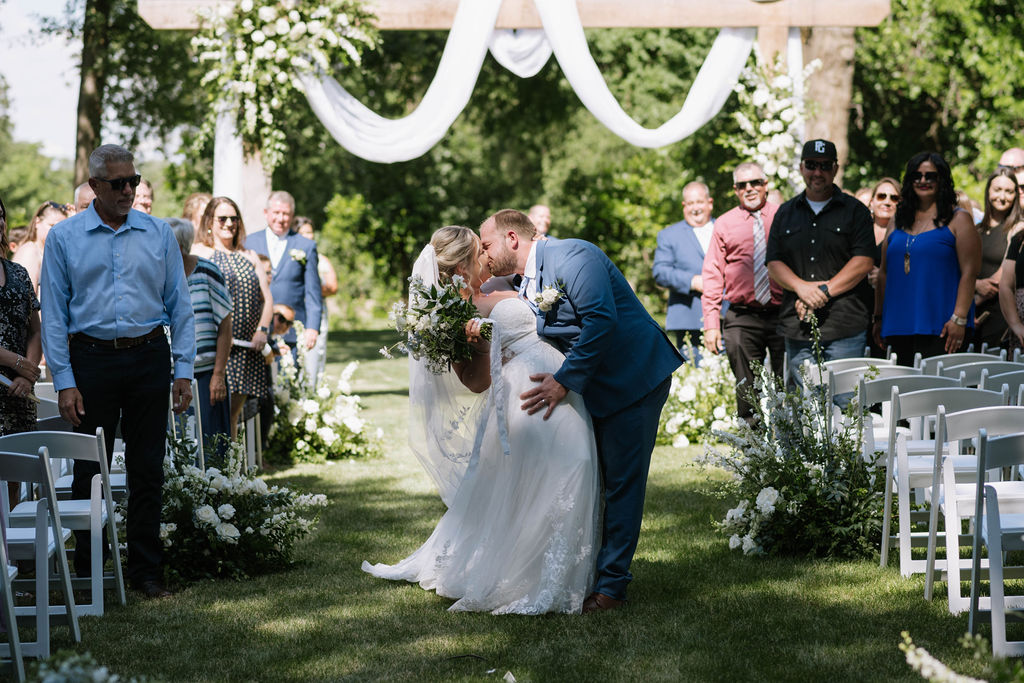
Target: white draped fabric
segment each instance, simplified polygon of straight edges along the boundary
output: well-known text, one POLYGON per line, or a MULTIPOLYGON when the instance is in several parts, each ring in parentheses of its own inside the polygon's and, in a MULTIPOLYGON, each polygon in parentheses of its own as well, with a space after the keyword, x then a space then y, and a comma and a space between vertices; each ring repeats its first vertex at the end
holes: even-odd
MULTIPOLYGON (((468 102, 488 49, 504 67, 525 78, 536 74, 553 53, 570 84, 588 110, 610 130, 632 144, 643 147, 662 147, 690 136, 721 110, 746 62, 757 34, 754 28, 722 28, 696 78, 679 113, 653 130, 639 125, 619 106, 590 54, 575 0, 534 0, 544 30, 494 30, 501 0, 462 0, 457 11, 438 69, 420 104, 413 112, 399 119, 385 119, 362 104, 329 75, 303 75, 300 79, 314 112, 336 140, 351 153, 373 162, 392 163, 416 159, 441 140, 468 102)), ((219 117, 215 149, 214 193, 221 194, 238 182, 241 150, 230 116, 219 117)), ((791 73, 803 67, 792 55, 799 55, 799 31, 790 31, 791 73)))

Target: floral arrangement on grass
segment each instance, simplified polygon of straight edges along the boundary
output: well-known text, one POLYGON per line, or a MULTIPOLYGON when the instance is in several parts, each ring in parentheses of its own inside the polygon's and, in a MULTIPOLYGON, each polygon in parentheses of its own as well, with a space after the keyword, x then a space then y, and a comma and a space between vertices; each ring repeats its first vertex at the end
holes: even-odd
MULTIPOLYGON (((471 359, 473 351, 465 335, 465 323, 480 317, 471 300, 463 298, 462 292, 467 282, 456 274, 449 283, 427 287, 420 276, 414 276, 409 279, 409 304, 399 301, 394 304, 388 318, 398 333, 406 334, 406 340, 380 349, 380 353, 389 359, 395 349, 426 361, 427 368, 435 374, 442 374, 448 371, 452 363, 471 359)), ((491 339, 490 324, 485 324, 480 331, 485 339, 491 339)))
MULTIPOLYGON (((796 192, 803 185, 797 166, 799 161, 807 112, 804 100, 782 57, 777 57, 773 63, 766 63, 758 47, 754 46, 754 64, 743 70, 734 89, 738 98, 738 105, 733 115, 742 132, 742 137, 721 137, 718 142, 736 151, 741 159, 754 161, 762 167, 771 187, 796 192)), ((821 66, 821 61, 816 59, 805 65, 802 75, 804 82, 821 66)))
POLYGON ((679 367, 673 375, 669 396, 662 412, 658 435, 658 444, 679 447, 702 442, 712 436, 713 432, 736 429, 735 398, 736 382, 725 355, 705 353, 698 364, 688 362, 679 367))
MULTIPOLYGON (((371 22, 373 16, 359 0, 241 0, 232 6, 216 5, 199 10, 200 30, 192 42, 200 63, 208 70, 200 83, 208 91, 214 113, 234 112, 238 131, 248 151, 259 150, 268 175, 282 162, 287 151, 286 132, 297 108, 305 106, 299 74, 330 73, 341 65, 360 65, 362 51, 376 48, 376 31, 371 22)), ((213 138, 216 114, 205 121, 198 142, 201 146, 213 138)))
POLYGON ((159 533, 163 541, 165 561, 173 577, 186 581, 208 578, 241 578, 283 569, 291 565, 294 543, 311 532, 316 523, 321 508, 327 505, 323 494, 300 494, 284 487, 268 485, 264 480, 245 468, 246 457, 242 444, 236 441, 226 444, 221 468, 209 467, 204 471, 195 466, 197 446, 191 440, 168 437, 169 452, 164 461, 164 478, 162 521, 159 533))
MULTIPOLYGON (((322 376, 315 384, 306 377, 306 351, 300 348, 295 361, 289 352, 280 357, 280 366, 274 386, 275 417, 269 432, 267 448, 263 456, 269 463, 286 464, 294 462, 322 462, 328 459, 358 458, 379 455, 382 429, 373 430, 360 415, 362 408, 359 396, 352 394, 351 379, 358 366, 358 362, 351 362, 343 370, 332 388, 322 376)), ((302 339, 301 323, 296 322, 298 339, 302 339)))
POLYGON ((767 554, 847 558, 872 556, 880 544, 884 478, 873 453, 865 459, 861 443, 865 416, 858 413, 858 401, 852 400, 833 428, 832 407, 824 391, 786 390, 771 370, 759 365, 750 398, 755 410, 753 425, 742 422, 735 431, 715 432, 726 448, 722 451, 707 445, 703 463, 721 467, 733 476, 719 488, 722 495, 738 502, 716 526, 729 537, 729 546, 748 555, 767 554))
POLYGON ((915 645, 908 632, 904 630, 901 634, 902 640, 898 648, 904 652, 908 665, 924 679, 936 683, 982 683, 986 681, 1004 683, 1024 683, 1024 664, 1019 659, 1005 658, 993 658, 988 641, 979 635, 964 634, 959 641, 963 647, 971 653, 974 659, 983 663, 985 668, 985 679, 979 679, 959 674, 931 654, 925 649, 915 645))
POLYGON ((144 683, 152 679, 145 677, 133 677, 127 678, 113 673, 105 666, 101 666, 89 652, 80 654, 70 650, 62 650, 37 664, 34 670, 29 673, 26 680, 41 683, 144 683))

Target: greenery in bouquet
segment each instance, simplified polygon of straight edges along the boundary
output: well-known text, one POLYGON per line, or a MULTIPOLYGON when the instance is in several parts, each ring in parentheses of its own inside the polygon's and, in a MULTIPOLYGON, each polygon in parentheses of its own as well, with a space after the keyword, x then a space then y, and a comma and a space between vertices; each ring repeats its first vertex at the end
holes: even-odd
POLYGON ((663 410, 658 435, 658 444, 684 447, 692 443, 701 443, 715 432, 733 429, 738 425, 735 410, 735 379, 725 355, 705 353, 698 364, 686 362, 673 374, 670 392, 663 410))
MULTIPOLYGON (((734 88, 739 102, 732 116, 741 129, 742 136, 718 138, 717 142, 735 151, 742 160, 754 161, 762 167, 771 187, 795 192, 803 186, 797 167, 799 161, 807 112, 804 99, 781 56, 772 63, 766 63, 756 44, 754 50, 754 64, 745 68, 741 73, 737 84, 734 88)), ((821 60, 815 59, 803 68, 802 78, 805 82, 821 65, 821 60)))
POLYGON ((716 432, 725 449, 707 446, 703 462, 718 466, 733 476, 720 487, 722 496, 737 502, 716 527, 729 537, 729 546, 746 554, 772 554, 848 558, 871 556, 877 550, 881 536, 884 475, 874 454, 863 455, 861 442, 865 416, 859 413, 856 398, 849 402, 840 420, 833 420, 833 405, 819 388, 787 390, 769 369, 758 365, 755 385, 748 394, 755 410, 753 425, 742 421, 735 431, 716 432))
MULTIPOLYGON (((450 369, 452 363, 469 360, 473 352, 465 334, 466 323, 480 316, 472 301, 463 297, 462 291, 466 286, 465 280, 456 274, 449 283, 427 287, 419 276, 409 278, 409 304, 400 301, 395 303, 388 317, 398 332, 406 335, 406 340, 379 350, 384 357, 391 358, 394 350, 409 354, 419 360, 425 360, 428 369, 435 374, 442 374, 450 369)), ((491 339, 491 326, 487 324, 480 329, 484 339, 491 339)))
POLYGON ((287 151, 286 136, 290 121, 297 121, 297 109, 305 107, 300 75, 329 74, 345 65, 359 65, 363 50, 374 50, 378 35, 372 24, 373 16, 360 0, 241 0, 231 5, 216 5, 198 10, 201 29, 191 42, 201 65, 208 70, 200 83, 209 94, 213 115, 207 118, 197 141, 200 147, 213 137, 217 113, 234 113, 238 132, 247 151, 260 150, 265 168, 270 173, 282 162, 287 151))
MULTIPOLYGON (((264 453, 265 461, 276 464, 288 464, 294 462, 322 462, 328 459, 362 458, 381 454, 382 429, 373 430, 361 415, 362 408, 359 396, 352 393, 351 379, 358 366, 358 362, 351 362, 343 370, 333 387, 322 377, 315 383, 308 379, 306 371, 306 350, 299 348, 296 361, 289 352, 279 359, 280 366, 274 386, 274 421, 270 429, 267 448, 264 453)), ((301 324, 297 322, 298 336, 302 338, 301 324)))
POLYGON ((169 452, 164 461, 164 479, 162 519, 160 534, 163 541, 165 562, 174 578, 187 581, 209 578, 241 578, 284 569, 291 565, 295 542, 310 533, 317 521, 320 508, 326 506, 326 497, 321 494, 300 494, 285 487, 269 485, 252 470, 246 470, 244 447, 237 441, 217 445, 224 453, 222 467, 203 470, 195 466, 197 446, 190 440, 168 436, 169 452))

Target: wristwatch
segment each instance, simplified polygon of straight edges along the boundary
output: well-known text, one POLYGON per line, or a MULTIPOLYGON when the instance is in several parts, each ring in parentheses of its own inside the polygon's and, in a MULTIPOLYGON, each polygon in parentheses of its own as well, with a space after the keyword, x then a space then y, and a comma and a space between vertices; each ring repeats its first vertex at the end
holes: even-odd
POLYGON ((829 291, 828 286, 827 284, 823 284, 819 285, 820 292, 821 290, 825 295, 828 300, 829 300, 833 299, 829 291))
POLYGON ((955 313, 951 315, 950 320, 955 324, 959 326, 966 326, 968 320, 964 317, 959 317, 955 313))
POLYGON ((258 331, 262 331, 269 337, 271 333, 271 330, 269 326, 265 326, 267 327, 260 327, 258 331))

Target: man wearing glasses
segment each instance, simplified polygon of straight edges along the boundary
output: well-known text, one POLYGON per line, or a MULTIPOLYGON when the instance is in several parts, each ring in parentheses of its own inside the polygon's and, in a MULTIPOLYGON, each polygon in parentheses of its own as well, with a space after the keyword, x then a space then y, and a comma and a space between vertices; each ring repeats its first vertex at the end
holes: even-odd
POLYGON ((737 408, 739 417, 750 420, 754 411, 746 395, 755 380, 751 365, 755 361, 763 363, 770 351, 772 369, 781 376, 784 354, 783 341, 777 330, 782 291, 778 285, 770 281, 765 263, 766 242, 779 205, 767 201, 768 188, 763 170, 756 163, 746 162, 737 166, 733 173, 734 189, 740 205, 723 214, 716 222, 709 248, 703 263, 702 276, 704 291, 702 303, 706 349, 717 354, 724 347, 737 383, 737 408), (721 320, 722 302, 727 299, 730 303, 725 315, 721 320))
POLYGON ((872 218, 867 208, 855 198, 841 191, 833 182, 838 169, 836 147, 830 140, 810 140, 803 146, 800 169, 806 185, 805 191, 779 208, 768 241, 766 258, 770 276, 785 289, 780 314, 780 329, 789 358, 790 381, 801 385, 800 366, 814 355, 808 312, 813 311, 820 331, 823 360, 861 356, 864 352, 867 326, 872 310, 872 290, 865 277, 873 267, 875 247, 872 218))
MULTIPOLYGON (((79 433, 94 434, 97 427, 103 427, 108 458, 112 455, 116 428, 121 423, 129 490, 127 525, 128 550, 126 575, 132 586, 151 599, 171 595, 163 586, 162 545, 159 535, 169 392, 176 414, 189 408, 195 351, 194 316, 178 244, 167 223, 131 208, 140 182, 131 152, 117 145, 102 145, 89 156, 90 185, 97 197, 85 210, 55 225, 48 237, 41 272, 43 347, 58 395, 60 413, 79 433), (163 327, 170 326, 170 345, 163 327)), ((87 500, 93 475, 99 473, 99 464, 75 462, 72 497, 87 500)), ((79 577, 90 575, 89 531, 76 533, 75 569, 79 577)))

